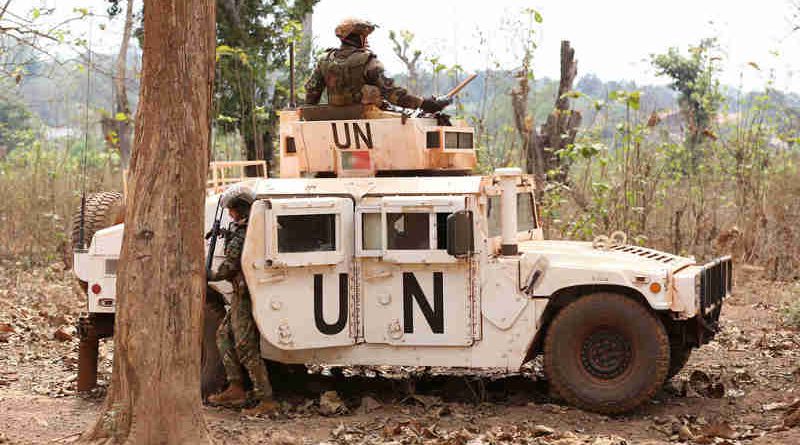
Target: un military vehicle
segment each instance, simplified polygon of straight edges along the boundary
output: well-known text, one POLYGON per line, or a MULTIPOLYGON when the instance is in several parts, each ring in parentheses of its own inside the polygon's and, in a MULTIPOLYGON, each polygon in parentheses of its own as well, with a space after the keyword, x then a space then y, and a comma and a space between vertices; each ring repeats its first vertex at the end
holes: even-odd
MULTIPOLYGON (((283 110, 280 116, 280 178, 247 179, 233 186, 250 188, 255 195, 242 258, 244 274, 252 296, 254 317, 260 331, 263 358, 286 364, 435 366, 465 369, 492 368, 512 372, 542 354, 546 376, 556 393, 579 408, 605 413, 627 412, 648 400, 665 381, 681 369, 693 349, 709 341, 716 332, 723 299, 731 292, 732 266, 729 256, 702 265, 689 258, 629 244, 621 233, 589 242, 545 240, 538 216, 533 179, 515 168, 504 168, 484 177, 471 174, 476 164, 473 129, 458 121, 451 123, 439 116, 392 112, 370 107, 317 107, 283 110)), ((75 273, 87 286, 90 313, 114 313, 116 272, 124 225, 120 224, 95 232, 88 250, 75 253, 75 273)), ((212 226, 219 195, 209 194, 205 214, 206 227, 212 226)), ((227 283, 210 283, 213 292, 230 293, 227 283)), ((217 264, 223 256, 221 243, 215 252, 217 264)))

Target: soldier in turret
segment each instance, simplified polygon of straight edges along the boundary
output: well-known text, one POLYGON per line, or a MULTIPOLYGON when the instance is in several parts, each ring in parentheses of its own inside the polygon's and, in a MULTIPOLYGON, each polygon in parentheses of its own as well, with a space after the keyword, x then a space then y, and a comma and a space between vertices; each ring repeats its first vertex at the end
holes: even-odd
POLYGON ((383 100, 401 107, 413 109, 421 109, 426 112, 432 113, 440 111, 452 102, 450 98, 424 98, 408 93, 406 89, 394 85, 393 79, 386 77, 383 66, 374 53, 368 49, 367 39, 377 26, 372 23, 364 20, 349 18, 341 22, 335 29, 336 36, 341 40, 341 47, 326 50, 319 60, 313 73, 306 85, 306 104, 315 105, 319 103, 324 90, 327 90, 328 104, 338 106, 361 104, 366 105, 380 105, 383 100))
POLYGON ((209 401, 214 405, 240 406, 246 403, 247 395, 243 385, 243 366, 254 385, 253 396, 259 403, 256 407, 243 411, 249 415, 265 414, 277 410, 277 404, 272 398, 272 391, 266 367, 260 353, 259 344, 259 334, 253 318, 251 298, 241 269, 241 257, 247 229, 247 225, 251 206, 254 200, 252 191, 243 187, 228 190, 222 197, 222 205, 227 208, 233 222, 225 234, 224 252, 225 259, 216 272, 211 272, 208 277, 209 281, 231 281, 234 290, 229 310, 217 332, 217 343, 229 383, 228 388, 223 392, 209 397, 209 401))

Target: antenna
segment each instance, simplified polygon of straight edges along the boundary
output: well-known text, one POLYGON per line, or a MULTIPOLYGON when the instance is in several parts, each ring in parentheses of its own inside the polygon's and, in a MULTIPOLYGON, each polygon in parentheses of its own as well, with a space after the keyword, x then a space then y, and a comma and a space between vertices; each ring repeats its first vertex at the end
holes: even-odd
POLYGON ((89 139, 89 112, 91 89, 92 49, 91 51, 92 29, 92 23, 90 19, 89 32, 87 50, 88 54, 87 73, 87 87, 85 99, 84 130, 84 144, 81 155, 81 175, 82 173, 81 198, 79 233, 78 248, 82 250, 86 250, 85 231, 86 201, 86 185, 87 155, 89 139))
POLYGON ((289 60, 290 68, 290 95, 289 108, 293 109, 296 108, 296 103, 295 80, 295 44, 293 40, 290 44, 290 62, 289 60))

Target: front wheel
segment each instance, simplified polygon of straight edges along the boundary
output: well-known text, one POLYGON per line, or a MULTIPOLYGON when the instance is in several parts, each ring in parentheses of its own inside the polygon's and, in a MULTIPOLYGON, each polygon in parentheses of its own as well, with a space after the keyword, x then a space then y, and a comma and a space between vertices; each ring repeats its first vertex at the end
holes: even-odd
POLYGON ((662 323, 648 308, 628 297, 612 293, 596 293, 581 298, 569 304, 557 314, 548 330, 544 347, 544 371, 555 392, 568 402, 582 409, 607 414, 615 414, 632 410, 653 396, 665 380, 670 362, 670 345, 666 331, 662 323))

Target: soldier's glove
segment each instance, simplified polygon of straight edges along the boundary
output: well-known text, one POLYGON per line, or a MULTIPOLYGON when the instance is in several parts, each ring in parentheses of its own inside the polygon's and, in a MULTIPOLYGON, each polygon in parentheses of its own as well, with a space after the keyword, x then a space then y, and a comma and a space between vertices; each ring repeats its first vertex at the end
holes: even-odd
POLYGON ((444 96, 437 98, 432 96, 424 99, 420 107, 424 112, 431 113, 435 113, 440 111, 452 103, 452 99, 448 97, 444 96))

